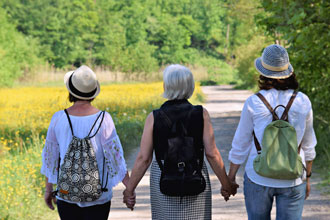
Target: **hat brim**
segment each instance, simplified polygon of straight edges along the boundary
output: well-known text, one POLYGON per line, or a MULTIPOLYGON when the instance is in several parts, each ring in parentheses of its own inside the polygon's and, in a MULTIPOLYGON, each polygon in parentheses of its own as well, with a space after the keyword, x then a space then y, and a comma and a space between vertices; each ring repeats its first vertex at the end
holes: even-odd
POLYGON ((75 71, 70 71, 66 73, 64 77, 64 82, 66 86, 66 87, 70 94, 79 99, 83 100, 87 100, 94 99, 100 92, 100 85, 98 81, 97 80, 97 85, 95 93, 91 96, 86 97, 82 96, 79 95, 74 93, 70 87, 69 82, 69 80, 71 76, 74 72, 75 71))
POLYGON ((260 57, 255 60, 255 67, 258 72, 262 75, 268 78, 278 79, 282 79, 289 78, 293 73, 293 68, 291 64, 289 64, 288 69, 283 71, 274 71, 264 68, 261 62, 261 57, 260 57))

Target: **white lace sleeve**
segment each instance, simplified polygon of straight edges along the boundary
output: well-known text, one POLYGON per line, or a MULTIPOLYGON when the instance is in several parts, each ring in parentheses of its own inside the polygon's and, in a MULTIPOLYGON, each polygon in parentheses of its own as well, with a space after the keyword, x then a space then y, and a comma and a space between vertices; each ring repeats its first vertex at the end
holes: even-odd
POLYGON ((48 182, 51 183, 56 184, 57 182, 58 165, 59 155, 59 145, 57 141, 56 136, 54 129, 57 114, 55 114, 52 119, 48 129, 45 145, 42 152, 42 162, 41 173, 47 177, 48 178, 48 182))
POLYGON ((109 177, 109 187, 114 187, 123 180, 127 171, 126 163, 124 157, 123 149, 120 140, 118 136, 112 119, 110 114, 106 113, 102 130, 103 141, 102 146, 106 164, 105 164, 107 168, 109 177))
POLYGON ((57 182, 58 165, 59 155, 59 147, 58 143, 50 141, 51 140, 46 140, 46 142, 44 148, 42 152, 42 162, 41 173, 47 177, 48 178, 48 182, 51 183, 56 184, 57 182))
POLYGON ((111 188, 114 187, 123 180, 127 171, 126 164, 123 153, 123 151, 119 137, 116 134, 116 136, 103 145, 104 154, 107 168, 109 174, 110 180, 110 184, 109 184, 111 188))

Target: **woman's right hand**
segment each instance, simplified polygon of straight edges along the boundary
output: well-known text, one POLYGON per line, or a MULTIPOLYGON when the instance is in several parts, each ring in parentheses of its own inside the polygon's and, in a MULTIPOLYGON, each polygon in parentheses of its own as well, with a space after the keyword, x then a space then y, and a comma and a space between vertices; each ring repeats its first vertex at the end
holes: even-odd
POLYGON ((47 206, 52 210, 56 209, 54 208, 54 204, 56 204, 56 197, 53 196, 53 192, 49 190, 46 190, 44 195, 44 199, 47 206))

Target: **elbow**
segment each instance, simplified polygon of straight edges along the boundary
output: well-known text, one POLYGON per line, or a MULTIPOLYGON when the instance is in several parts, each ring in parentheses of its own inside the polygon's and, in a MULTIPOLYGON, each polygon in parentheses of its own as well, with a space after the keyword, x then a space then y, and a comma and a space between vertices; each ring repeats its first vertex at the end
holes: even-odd
POLYGON ((216 160, 218 156, 215 152, 207 152, 206 150, 205 154, 208 161, 211 160, 216 160))
POLYGON ((144 167, 149 167, 152 161, 152 157, 148 156, 140 155, 137 160, 138 160, 139 164, 140 164, 144 167))

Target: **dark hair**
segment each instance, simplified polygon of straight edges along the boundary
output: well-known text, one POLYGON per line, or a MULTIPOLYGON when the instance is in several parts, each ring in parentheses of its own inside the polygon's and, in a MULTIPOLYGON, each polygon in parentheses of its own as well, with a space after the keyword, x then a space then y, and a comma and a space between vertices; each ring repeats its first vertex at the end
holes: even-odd
POLYGON ((87 101, 91 102, 95 99, 94 98, 86 100, 80 99, 74 96, 70 93, 69 92, 68 100, 69 98, 69 102, 73 102, 73 103, 77 101, 87 101))
POLYGON ((274 88, 278 90, 286 90, 291 89, 295 90, 299 88, 299 85, 297 80, 296 79, 296 75, 293 73, 290 77, 283 79, 276 79, 268 78, 262 75, 259 76, 258 85, 260 90, 268 90, 274 88))

